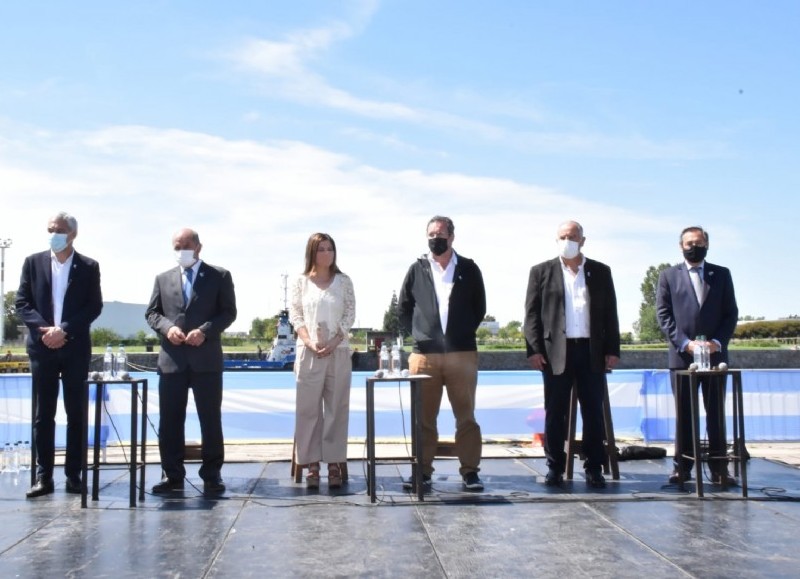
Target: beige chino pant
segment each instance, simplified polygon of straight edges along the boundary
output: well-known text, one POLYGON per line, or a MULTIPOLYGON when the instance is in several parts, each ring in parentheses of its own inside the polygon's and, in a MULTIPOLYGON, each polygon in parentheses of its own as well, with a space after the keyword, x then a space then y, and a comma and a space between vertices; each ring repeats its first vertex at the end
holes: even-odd
POLYGON ((346 462, 349 416, 349 409, 352 369, 352 360, 349 348, 337 348, 329 357, 319 358, 314 353, 303 346, 298 346, 295 365, 296 381, 296 421, 295 428, 296 462, 302 465, 318 462, 335 463, 346 462))
POLYGON ((481 430, 474 416, 478 367, 478 354, 475 350, 442 354, 422 354, 412 353, 409 358, 409 370, 411 374, 426 374, 432 377, 422 382, 422 409, 421 413, 422 439, 422 458, 421 463, 423 475, 431 475, 434 470, 432 465, 438 444, 438 431, 437 422, 444 388, 446 391, 456 420, 455 439, 455 449, 461 465, 459 471, 462 476, 470 472, 478 472, 481 458, 482 446, 481 430))

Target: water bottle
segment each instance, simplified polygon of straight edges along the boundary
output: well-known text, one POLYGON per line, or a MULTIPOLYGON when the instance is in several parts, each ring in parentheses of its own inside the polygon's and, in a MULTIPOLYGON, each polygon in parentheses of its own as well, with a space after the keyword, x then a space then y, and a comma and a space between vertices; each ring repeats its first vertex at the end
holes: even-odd
POLYGON ((118 353, 116 359, 116 371, 115 375, 118 377, 122 377, 122 376, 127 370, 127 359, 126 352, 123 344, 119 345, 118 353))
POLYGON ((700 336, 703 342, 702 353, 703 354, 702 361, 702 371, 710 371, 711 368, 710 363, 710 347, 708 342, 705 336, 700 336))
POLYGON ((110 344, 108 344, 104 355, 103 366, 103 380, 111 380, 114 375, 114 357, 112 348, 110 344))
POLYGON ((394 376, 399 376, 401 372, 401 356, 399 347, 396 343, 392 348, 391 355, 391 374, 394 376))
POLYGON ((389 352, 386 345, 382 344, 380 349, 379 370, 383 370, 387 374, 390 370, 390 363, 389 352))
POLYGON ((696 344, 693 353, 693 360, 697 370, 699 371, 703 369, 703 353, 704 347, 700 344, 702 344, 703 336, 697 336, 695 340, 696 344))
POLYGON ((14 447, 10 443, 6 443, 4 449, 3 455, 4 459, 4 463, 3 472, 8 473, 19 473, 18 461, 14 458, 14 447))
POLYGON ((15 473, 20 473, 20 452, 19 443, 15 443, 13 447, 12 446, 11 463, 10 472, 15 473))
POLYGON ((19 467, 20 471, 31 471, 31 450, 29 441, 24 441, 20 443, 20 452, 19 467))

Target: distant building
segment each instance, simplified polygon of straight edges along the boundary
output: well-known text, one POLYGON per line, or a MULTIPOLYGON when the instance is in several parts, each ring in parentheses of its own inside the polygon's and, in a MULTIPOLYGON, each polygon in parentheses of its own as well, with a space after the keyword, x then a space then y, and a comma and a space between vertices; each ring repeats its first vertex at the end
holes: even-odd
POLYGON ((104 302, 101 314, 92 324, 92 329, 103 328, 108 329, 114 332, 123 338, 128 338, 136 336, 140 331, 148 335, 154 334, 154 331, 146 324, 145 313, 147 308, 147 304, 135 304, 114 301, 110 302, 104 302))
POLYGON ((497 335, 500 329, 500 324, 496 321, 484 321, 480 323, 479 328, 484 328, 488 329, 493 336, 497 335))

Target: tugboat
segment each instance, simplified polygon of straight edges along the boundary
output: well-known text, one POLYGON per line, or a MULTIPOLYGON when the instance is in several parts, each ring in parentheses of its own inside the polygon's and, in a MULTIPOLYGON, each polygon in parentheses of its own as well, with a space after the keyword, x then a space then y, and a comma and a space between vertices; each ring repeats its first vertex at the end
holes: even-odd
POLYGON ((293 329, 289 319, 289 313, 287 305, 287 280, 288 276, 284 273, 283 278, 284 300, 284 308, 279 313, 277 325, 277 334, 270 349, 264 359, 254 360, 244 360, 228 359, 224 360, 224 369, 230 371, 267 370, 292 370, 294 365, 296 353, 296 342, 293 329))

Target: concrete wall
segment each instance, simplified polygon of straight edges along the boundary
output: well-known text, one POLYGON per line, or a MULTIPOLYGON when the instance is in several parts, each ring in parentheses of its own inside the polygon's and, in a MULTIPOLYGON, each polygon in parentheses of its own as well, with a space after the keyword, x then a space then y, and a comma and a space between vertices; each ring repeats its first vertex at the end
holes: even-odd
MULTIPOLYGON (((764 369, 800 369, 800 350, 769 350, 761 349, 759 350, 735 350, 730 353, 731 368, 764 369)), ((479 353, 479 366, 481 370, 530 370, 524 351, 505 351, 499 352, 489 351, 479 353)), ((666 350, 657 351, 623 350, 619 367, 621 369, 667 369, 667 355, 666 350)), ((354 369, 366 371, 377 369, 377 359, 375 353, 359 352, 354 355, 354 369)), ((132 353, 127 356, 131 364, 151 370, 155 370, 157 353, 132 353)), ((233 359, 255 359, 255 353, 250 355, 238 353, 228 355, 233 359)), ((93 370, 102 370, 102 360, 99 356, 94 362, 93 370)), ((408 351, 404 353, 403 367, 407 367, 408 351)))

